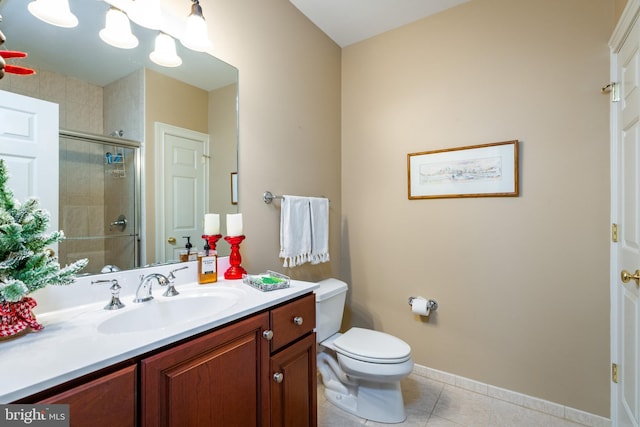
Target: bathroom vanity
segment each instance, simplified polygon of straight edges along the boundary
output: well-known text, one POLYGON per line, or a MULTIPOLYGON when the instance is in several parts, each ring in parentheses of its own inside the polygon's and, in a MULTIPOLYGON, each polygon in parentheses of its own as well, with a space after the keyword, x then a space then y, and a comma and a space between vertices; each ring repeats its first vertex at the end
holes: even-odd
MULTIPOLYGON (((0 386, 0 401, 22 403, 66 403, 71 405, 71 426, 114 426, 232 426, 316 426, 316 393, 315 284, 293 281, 290 288, 269 292, 261 292, 238 281, 223 281, 206 287, 190 284, 177 288, 182 293, 172 301, 157 295, 153 304, 169 304, 193 297, 203 300, 228 291, 240 295, 235 304, 210 317, 155 329, 117 333, 103 326, 118 312, 97 311, 94 306, 39 319, 46 325, 43 331, 0 344, 0 349, 11 350, 5 354, 19 365, 21 358, 38 359, 50 368, 41 367, 37 382, 21 380, 17 374, 0 386), (70 327, 70 318, 78 327, 68 332, 79 334, 74 337, 64 336, 64 327, 70 327), (56 342, 56 333, 60 344, 46 351, 46 347, 56 342), (82 336, 92 329, 94 334, 82 336), (32 351, 42 351, 37 357, 32 351)), ((137 312, 148 308, 122 298, 127 305, 122 314, 126 320, 134 319, 137 312)))

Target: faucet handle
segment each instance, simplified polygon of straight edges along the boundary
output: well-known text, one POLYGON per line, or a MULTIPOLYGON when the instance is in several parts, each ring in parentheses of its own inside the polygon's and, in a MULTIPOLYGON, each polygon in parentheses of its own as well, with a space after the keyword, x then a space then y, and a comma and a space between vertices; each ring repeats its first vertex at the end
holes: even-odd
POLYGON ((119 296, 120 291, 122 288, 119 284, 117 279, 101 279, 90 282, 92 284, 109 283, 113 284, 110 286, 111 294, 112 294, 111 301, 103 308, 106 310, 118 310, 126 306, 120 301, 119 296))
POLYGON ((184 267, 177 268, 170 271, 168 275, 169 280, 172 281, 176 278, 174 274, 175 272, 189 268, 189 266, 182 266, 184 267))
POLYGON ((175 289, 174 282, 176 278, 174 274, 176 272, 180 270, 183 270, 188 268, 188 266, 184 266, 179 268, 171 270, 168 275, 169 283, 167 289, 163 294, 163 296, 168 297, 175 296, 179 294, 179 292, 175 289))

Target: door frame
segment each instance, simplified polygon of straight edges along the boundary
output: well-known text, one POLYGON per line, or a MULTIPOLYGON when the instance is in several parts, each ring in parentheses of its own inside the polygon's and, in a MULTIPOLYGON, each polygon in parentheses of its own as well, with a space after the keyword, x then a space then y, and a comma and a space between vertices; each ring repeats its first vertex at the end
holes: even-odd
MULTIPOLYGON (((619 270, 617 255, 618 251, 617 244, 612 237, 610 244, 610 353, 612 368, 614 363, 619 363, 621 356, 618 352, 619 344, 619 336, 622 332, 618 325, 619 308, 618 289, 620 285, 619 270)), ((617 84, 618 64, 618 53, 627 38, 632 27, 640 16, 640 0, 628 0, 624 10, 615 28, 609 41, 610 55, 610 81, 617 84)), ((618 142, 619 135, 618 120, 618 106, 617 102, 611 102, 610 111, 610 164, 611 176, 610 181, 611 189, 610 212, 612 225, 619 221, 618 202, 618 142)), ((610 415, 612 426, 618 425, 619 391, 619 386, 612 381, 610 391, 611 395, 610 406, 610 415)))
MULTIPOLYGON (((164 245, 167 238, 164 225, 166 219, 166 215, 164 210, 165 202, 165 187, 162 172, 164 163, 165 141, 166 135, 176 135, 188 139, 199 141, 203 142, 203 153, 208 160, 210 153, 210 140, 208 134, 203 133, 180 127, 160 122, 155 122, 154 128, 155 132, 155 212, 156 216, 155 227, 155 262, 159 262, 164 261, 164 245)), ((209 210, 210 179, 209 160, 204 165, 204 183, 205 187, 204 196, 205 199, 203 204, 205 212, 209 210)))

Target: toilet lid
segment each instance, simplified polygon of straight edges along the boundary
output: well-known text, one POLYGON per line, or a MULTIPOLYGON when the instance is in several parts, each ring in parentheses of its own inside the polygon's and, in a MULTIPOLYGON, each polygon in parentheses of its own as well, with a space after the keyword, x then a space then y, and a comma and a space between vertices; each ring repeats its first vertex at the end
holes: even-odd
POLYGON ((335 339, 333 345, 336 351, 352 358, 368 362, 377 363, 400 363, 409 360, 411 348, 406 342, 394 336, 382 332, 354 327, 335 339))

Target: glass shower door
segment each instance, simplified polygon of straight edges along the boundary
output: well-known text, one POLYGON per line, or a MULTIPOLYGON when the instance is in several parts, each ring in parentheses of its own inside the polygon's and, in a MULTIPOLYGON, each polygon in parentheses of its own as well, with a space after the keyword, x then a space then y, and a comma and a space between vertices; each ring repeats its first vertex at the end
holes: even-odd
POLYGON ((59 243, 59 258, 61 266, 86 257, 90 262, 83 272, 92 274, 119 269, 131 269, 139 266, 139 236, 138 203, 139 197, 138 156, 139 144, 133 141, 85 134, 65 132, 60 133, 60 173, 59 186, 60 200, 59 207, 60 229, 64 231, 66 239, 59 243))

